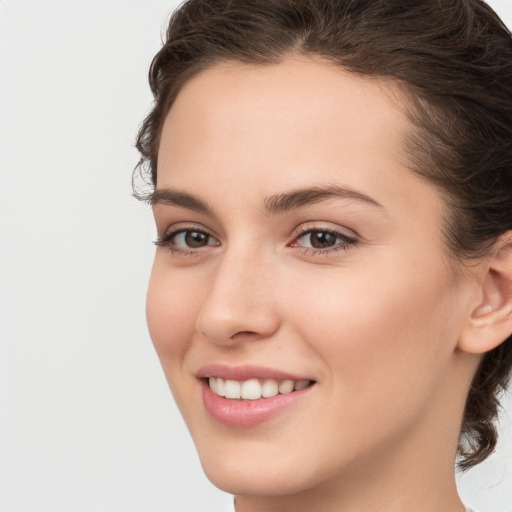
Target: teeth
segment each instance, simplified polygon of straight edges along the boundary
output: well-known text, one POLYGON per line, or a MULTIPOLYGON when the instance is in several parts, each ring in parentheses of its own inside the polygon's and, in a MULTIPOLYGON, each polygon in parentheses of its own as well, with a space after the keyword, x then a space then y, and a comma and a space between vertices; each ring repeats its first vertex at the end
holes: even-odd
POLYGON ((221 396, 225 396, 225 382, 224 380, 220 378, 210 377, 209 380, 209 385, 213 392, 218 395, 221 396))
POLYGON ((225 383, 225 387, 224 389, 226 398, 235 399, 240 399, 241 397, 241 387, 240 382, 232 380, 226 380, 225 383))
POLYGON ((287 394, 293 391, 294 386, 294 382, 291 380, 285 380, 280 384, 279 389, 279 393, 283 394, 287 394))
POLYGON ((262 387, 257 379, 251 379, 242 383, 241 388, 241 398, 244 399, 255 400, 261 398, 262 392, 262 387))
POLYGON ((217 389, 216 393, 220 396, 224 397, 225 395, 225 381, 222 379, 217 377, 216 382, 217 389))
POLYGON ((264 382, 262 386, 262 393, 261 393, 264 398, 267 398, 275 396, 279 393, 279 389, 277 381, 273 380, 274 379, 269 379, 264 382))
POLYGON ((303 380, 295 381, 288 379, 279 382, 273 379, 267 379, 263 381, 256 379, 251 379, 241 382, 233 380, 225 380, 221 378, 209 377, 209 383, 210 389, 216 394, 231 399, 257 400, 261 398, 269 398, 281 394, 286 394, 306 388, 310 384, 310 380, 303 380))

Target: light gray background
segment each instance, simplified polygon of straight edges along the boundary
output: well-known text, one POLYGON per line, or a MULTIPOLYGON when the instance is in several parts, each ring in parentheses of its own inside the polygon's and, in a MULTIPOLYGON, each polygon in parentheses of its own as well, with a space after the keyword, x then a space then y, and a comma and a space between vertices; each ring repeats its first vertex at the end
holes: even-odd
MULTIPOLYGON (((203 476, 195 451, 172 400, 146 331, 144 311, 145 290, 152 260, 154 231, 149 209, 130 197, 130 173, 138 158, 132 146, 136 130, 151 101, 146 80, 149 61, 159 47, 162 27, 177 2, 172 0, 67 0, 0 0, 0 512, 100 512, 228 511, 232 498, 214 488, 203 476)), ((484 512, 507 512, 512 509, 512 426, 504 416, 499 452, 488 462, 460 480, 460 490, 467 503, 484 512)), ((494 0, 492 4, 512 27, 512 0, 494 0)), ((507 399, 505 408, 512 412, 512 399, 507 399)))

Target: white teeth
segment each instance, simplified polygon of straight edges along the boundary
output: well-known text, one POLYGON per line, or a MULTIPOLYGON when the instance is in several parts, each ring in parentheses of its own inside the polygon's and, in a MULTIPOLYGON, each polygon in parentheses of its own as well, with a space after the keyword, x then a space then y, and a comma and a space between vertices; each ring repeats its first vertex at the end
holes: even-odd
POLYGON ((257 379, 251 379, 241 382, 234 380, 225 380, 221 378, 210 377, 208 380, 210 388, 215 394, 231 399, 257 400, 261 398, 269 398, 281 394, 286 394, 304 389, 310 384, 310 380, 304 380, 294 381, 287 378, 279 383, 274 379, 267 379, 262 382, 257 379))
POLYGON ((262 397, 267 398, 275 396, 278 394, 279 390, 277 381, 276 381, 272 379, 268 379, 263 383, 262 390, 262 397))
MULTIPOLYGON (((240 399, 241 397, 241 387, 240 382, 232 380, 226 380, 224 389, 225 395, 226 398, 235 399, 240 399)), ((217 386, 218 384, 218 380, 220 380, 220 377, 217 381, 217 386)))
POLYGON ((220 378, 210 377, 209 380, 209 385, 213 392, 218 395, 221 396, 225 396, 225 382, 224 380, 220 378))
POLYGON ((220 396, 224 397, 225 395, 225 381, 221 378, 217 378, 216 381, 216 385, 217 389, 216 393, 220 396))
POLYGON ((242 383, 241 388, 241 398, 245 399, 254 400, 261 398, 262 394, 262 387, 257 379, 251 379, 242 383))
POLYGON ((285 380, 280 384, 279 389, 279 393, 283 394, 287 394, 293 391, 294 386, 294 382, 291 380, 285 380))

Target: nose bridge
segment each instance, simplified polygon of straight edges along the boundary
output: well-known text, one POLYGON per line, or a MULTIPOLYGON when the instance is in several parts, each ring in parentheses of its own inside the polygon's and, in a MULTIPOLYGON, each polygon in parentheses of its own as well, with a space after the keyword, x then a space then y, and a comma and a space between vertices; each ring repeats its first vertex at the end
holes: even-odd
POLYGON ((218 344, 232 343, 235 339, 239 339, 241 334, 248 335, 252 339, 266 337, 273 333, 277 328, 277 315, 272 298, 272 286, 270 281, 272 272, 270 259, 266 255, 259 244, 249 241, 240 241, 226 249, 215 264, 216 266, 211 275, 208 290, 200 309, 197 321, 197 329, 212 341, 218 344))

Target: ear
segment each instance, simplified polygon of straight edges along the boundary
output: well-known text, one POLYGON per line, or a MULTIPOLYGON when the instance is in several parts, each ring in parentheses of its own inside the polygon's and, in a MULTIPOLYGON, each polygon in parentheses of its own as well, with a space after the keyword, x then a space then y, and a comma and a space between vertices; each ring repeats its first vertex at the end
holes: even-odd
POLYGON ((495 348, 508 338, 512 333, 512 232, 511 230, 498 239, 489 257, 485 258, 483 271, 479 280, 481 302, 471 311, 471 316, 459 339, 458 348, 469 353, 482 354, 495 348))

